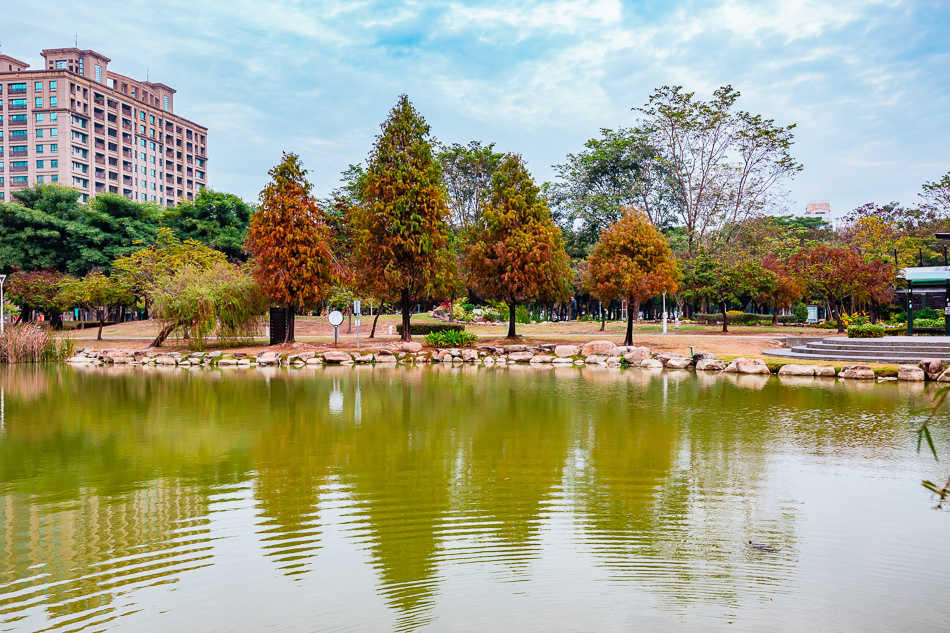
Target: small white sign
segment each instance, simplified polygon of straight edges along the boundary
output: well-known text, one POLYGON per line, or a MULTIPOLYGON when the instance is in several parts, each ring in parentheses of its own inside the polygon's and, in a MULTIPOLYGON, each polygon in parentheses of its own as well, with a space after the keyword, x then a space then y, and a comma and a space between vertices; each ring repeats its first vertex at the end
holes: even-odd
POLYGON ((328 316, 328 320, 331 325, 335 326, 339 326, 343 322, 344 318, 342 313, 337 310, 333 310, 328 316))
POLYGON ((361 315, 361 305, 360 300, 354 300, 353 303, 353 311, 355 315, 361 315))
POLYGON ((946 307, 945 308, 945 315, 946 315, 950 316, 950 306, 946 307))

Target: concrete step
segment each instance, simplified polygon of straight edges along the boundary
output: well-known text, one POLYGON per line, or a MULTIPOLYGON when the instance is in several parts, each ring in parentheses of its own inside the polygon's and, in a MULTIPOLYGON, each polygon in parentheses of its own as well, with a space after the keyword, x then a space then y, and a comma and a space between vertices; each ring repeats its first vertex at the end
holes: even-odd
POLYGON ((808 344, 809 345, 792 348, 804 352, 852 353, 875 352, 909 354, 914 354, 921 353, 925 354, 950 355, 950 346, 918 346, 914 345, 900 346, 860 346, 808 344))
POLYGON ((931 354, 927 355, 915 354, 908 355, 894 352, 840 352, 835 354, 819 353, 813 353, 813 351, 799 351, 795 349, 780 349, 763 351, 763 355, 782 358, 790 360, 815 361, 826 361, 843 362, 855 364, 867 363, 906 364, 916 365, 923 358, 937 358, 946 364, 950 364, 950 354, 931 354))

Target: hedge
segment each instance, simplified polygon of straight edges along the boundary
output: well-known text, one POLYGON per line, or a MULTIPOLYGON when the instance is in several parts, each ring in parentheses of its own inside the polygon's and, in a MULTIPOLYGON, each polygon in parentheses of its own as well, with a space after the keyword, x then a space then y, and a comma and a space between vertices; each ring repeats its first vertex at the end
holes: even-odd
MULTIPOLYGON (((449 331, 457 331, 461 332, 465 330, 465 325, 456 323, 411 323, 410 328, 410 334, 423 336, 432 332, 449 331)), ((396 325, 396 331, 400 336, 402 333, 402 323, 396 325)))
POLYGON ((883 338, 885 333, 885 329, 883 325, 869 324, 848 326, 847 331, 848 338, 883 338))
MULTIPOLYGON (((739 324, 750 325, 759 324, 770 325, 772 322, 772 315, 752 313, 744 313, 740 314, 728 314, 728 324, 739 324)), ((694 315, 694 320, 713 324, 722 324, 722 313, 704 314, 698 313, 694 315)), ((778 324, 791 324, 796 323, 796 319, 794 315, 780 315, 777 319, 778 324)))

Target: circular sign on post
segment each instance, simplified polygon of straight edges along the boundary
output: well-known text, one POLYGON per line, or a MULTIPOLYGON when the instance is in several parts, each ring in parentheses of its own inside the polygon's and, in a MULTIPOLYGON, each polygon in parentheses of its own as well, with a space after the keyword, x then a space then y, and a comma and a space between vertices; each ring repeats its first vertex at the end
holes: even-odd
POLYGON ((328 315, 328 319, 331 325, 338 326, 342 323, 344 319, 343 315, 340 311, 334 310, 328 315))

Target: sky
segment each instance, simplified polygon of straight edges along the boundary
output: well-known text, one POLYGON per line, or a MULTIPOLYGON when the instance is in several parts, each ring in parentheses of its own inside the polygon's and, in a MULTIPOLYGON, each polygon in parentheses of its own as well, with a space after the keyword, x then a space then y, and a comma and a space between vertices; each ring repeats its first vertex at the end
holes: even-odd
POLYGON ((440 2, 424 0, 403 2, 280 0, 48 0, 0 18, 2 52, 41 68, 40 50, 74 45, 111 57, 110 71, 164 83, 176 89, 175 113, 208 127, 209 185, 254 201, 284 151, 300 154, 318 197, 331 192, 349 164, 365 161, 381 124, 401 93, 406 93, 442 143, 493 142, 498 150, 521 154, 539 183, 554 179, 554 167, 603 129, 635 125, 637 112, 657 86, 679 85, 707 100, 717 86, 731 85, 742 93, 737 107, 796 127, 792 154, 805 168, 788 186, 788 212, 800 214, 811 199, 827 199, 837 217, 866 202, 916 204, 922 183, 939 179, 950 170, 950 2, 881 0, 690 1, 658 0, 623 2, 617 0, 440 2))

